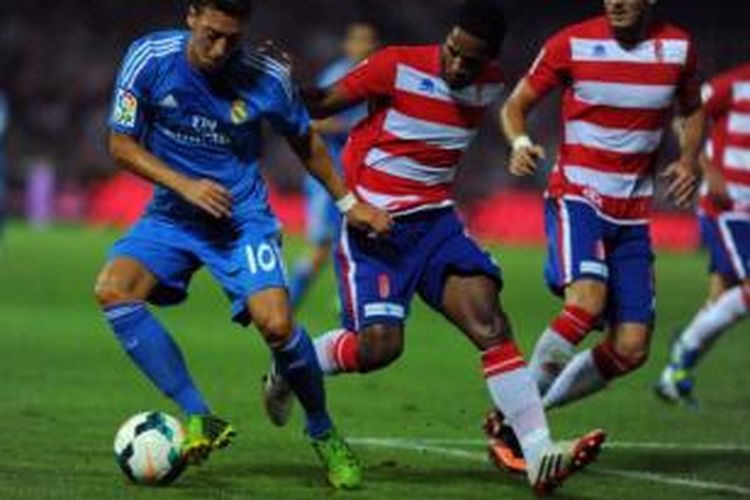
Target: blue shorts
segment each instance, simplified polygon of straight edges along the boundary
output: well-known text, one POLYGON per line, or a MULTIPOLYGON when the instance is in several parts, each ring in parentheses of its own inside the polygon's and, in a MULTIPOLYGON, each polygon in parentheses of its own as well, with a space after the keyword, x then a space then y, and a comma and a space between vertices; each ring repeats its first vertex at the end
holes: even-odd
POLYGON ((374 324, 402 324, 408 318, 410 303, 416 291, 433 310, 441 311, 444 286, 447 278, 452 275, 486 275, 502 286, 500 270, 489 254, 481 249, 466 233, 462 223, 453 209, 442 209, 416 213, 396 218, 391 234, 383 239, 373 239, 355 229, 342 225, 342 232, 336 251, 336 271, 342 303, 342 322, 344 327, 355 332, 374 324))
POLYGON ((305 180, 305 191, 307 199, 307 212, 306 216, 307 230, 307 237, 310 242, 316 245, 335 242, 338 238, 341 225, 342 217, 334 201, 322 185, 315 179, 311 176, 307 176, 305 180))
POLYGON ((655 294, 653 264, 654 258, 648 224, 631 225, 617 224, 605 219, 588 203, 576 200, 550 198, 545 201, 545 227, 548 245, 548 253, 545 268, 545 278, 550 289, 561 296, 567 286, 580 279, 594 279, 606 283, 609 296, 605 319, 611 324, 632 323, 652 325, 655 313, 655 294))
POLYGON ((250 216, 246 222, 235 224, 191 225, 186 221, 177 221, 162 217, 146 216, 136 223, 125 236, 115 243, 109 254, 109 258, 126 257, 139 261, 157 278, 158 283, 148 301, 157 305, 175 305, 185 300, 190 281, 194 273, 204 265, 220 285, 230 300, 233 320, 247 326, 251 320, 246 307, 248 297, 266 288, 286 288, 286 277, 281 251, 281 242, 278 221, 268 212, 260 212, 250 216))
POLYGON ((750 278, 750 215, 736 212, 726 212, 714 217, 701 213, 699 219, 702 240, 709 252, 709 272, 719 274, 735 283, 746 280, 750 278))

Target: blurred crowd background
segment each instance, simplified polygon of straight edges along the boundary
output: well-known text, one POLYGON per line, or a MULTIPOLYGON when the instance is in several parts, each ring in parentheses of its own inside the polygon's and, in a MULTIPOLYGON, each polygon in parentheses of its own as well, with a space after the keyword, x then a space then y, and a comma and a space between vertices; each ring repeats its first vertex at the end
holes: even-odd
MULTIPOLYGON (((73 215, 86 208, 83 193, 115 172, 105 148, 105 124, 115 72, 129 42, 149 31, 183 25, 185 4, 177 0, 26 0, 22 2, 0 0, 0 91, 7 100, 7 129, 3 139, 12 212, 23 211, 23 194, 31 172, 43 170, 54 179, 55 193, 72 200, 68 208, 73 215)), ((450 14, 458 0, 256 0, 256 13, 252 21, 252 38, 257 41, 271 38, 294 54, 297 79, 310 82, 318 71, 338 56, 340 39, 348 22, 357 19, 371 19, 381 27, 384 44, 440 42, 450 24, 450 14)), ((690 30, 698 41, 702 74, 706 77, 750 58, 750 41, 747 17, 748 0, 659 0, 657 14, 690 30)), ((499 0, 506 6, 510 30, 502 57, 510 87, 530 64, 544 39, 565 24, 602 12, 601 0, 499 0)), ((504 169, 506 150, 497 132, 496 116, 488 116, 487 126, 465 160, 457 194, 461 200, 481 198, 506 187, 542 188, 543 177, 520 182, 509 177, 504 169)), ((264 170, 282 193, 299 190, 302 172, 279 139, 269 138, 264 170)), ((535 136, 550 148, 554 148, 558 127, 557 110, 552 99, 534 117, 535 136)))

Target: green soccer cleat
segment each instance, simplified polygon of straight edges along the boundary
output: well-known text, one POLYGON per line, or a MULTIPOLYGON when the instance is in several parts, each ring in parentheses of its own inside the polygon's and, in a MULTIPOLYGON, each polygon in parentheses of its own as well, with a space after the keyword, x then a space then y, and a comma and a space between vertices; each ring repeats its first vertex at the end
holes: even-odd
POLYGON ((230 444, 232 439, 236 436, 236 431, 232 425, 217 416, 211 415, 193 415, 188 418, 186 429, 186 435, 182 452, 186 462, 192 465, 199 465, 206 460, 214 449, 224 448, 230 444))
POLYGON ((362 480, 362 467, 349 445, 338 433, 335 429, 331 429, 323 437, 311 440, 313 448, 326 469, 328 483, 335 488, 348 490, 360 488, 362 480))

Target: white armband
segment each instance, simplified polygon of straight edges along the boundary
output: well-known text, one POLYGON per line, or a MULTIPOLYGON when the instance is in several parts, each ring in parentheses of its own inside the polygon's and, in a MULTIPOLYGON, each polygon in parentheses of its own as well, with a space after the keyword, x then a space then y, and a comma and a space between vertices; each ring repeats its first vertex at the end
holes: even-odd
POLYGON ((335 202, 338 209, 342 214, 346 214, 359 202, 353 193, 349 192, 349 193, 335 202))
POLYGON ((513 151, 517 151, 523 148, 529 148, 533 147, 533 143, 528 135, 522 135, 513 140, 512 147, 513 151))

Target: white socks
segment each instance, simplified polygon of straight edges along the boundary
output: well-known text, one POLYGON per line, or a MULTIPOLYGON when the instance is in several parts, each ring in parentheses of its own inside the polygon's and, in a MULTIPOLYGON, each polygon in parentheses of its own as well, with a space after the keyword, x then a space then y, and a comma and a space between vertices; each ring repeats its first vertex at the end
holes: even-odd
POLYGON ((680 342, 686 349, 695 350, 702 352, 709 348, 719 335, 747 314, 749 307, 747 302, 749 293, 746 288, 739 286, 729 290, 722 295, 713 303, 702 309, 695 317, 690 325, 685 329, 680 338, 680 342))
POLYGON ((592 351, 589 349, 578 354, 571 360, 546 393, 543 400, 544 408, 549 409, 564 405, 600 390, 606 386, 608 381, 601 373, 594 359, 592 351))
POLYGON ((557 377, 575 354, 576 346, 551 328, 547 328, 537 342, 529 365, 529 368, 541 395, 544 396, 557 377))
POLYGON ((508 372, 502 372, 487 378, 486 382, 494 404, 503 414, 507 422, 513 429, 518 438, 526 460, 530 463, 535 463, 550 444, 550 434, 539 393, 528 369, 524 366, 508 372))

